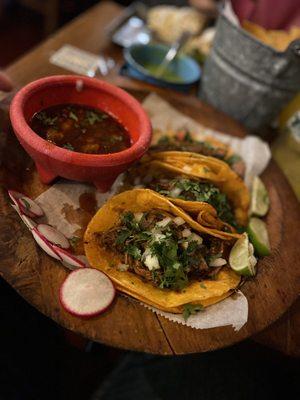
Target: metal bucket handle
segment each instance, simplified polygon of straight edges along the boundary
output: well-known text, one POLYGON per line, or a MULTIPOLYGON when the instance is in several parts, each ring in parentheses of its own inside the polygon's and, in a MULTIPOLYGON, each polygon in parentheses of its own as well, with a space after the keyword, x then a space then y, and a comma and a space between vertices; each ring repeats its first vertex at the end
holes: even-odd
MULTIPOLYGON (((278 60, 274 66, 275 72, 275 76, 279 76, 283 74, 289 68, 292 63, 299 63, 299 69, 300 67, 300 39, 296 39, 290 43, 288 47, 285 51, 281 53, 282 57, 278 60)), ((299 72, 300 74, 300 69, 299 72)))

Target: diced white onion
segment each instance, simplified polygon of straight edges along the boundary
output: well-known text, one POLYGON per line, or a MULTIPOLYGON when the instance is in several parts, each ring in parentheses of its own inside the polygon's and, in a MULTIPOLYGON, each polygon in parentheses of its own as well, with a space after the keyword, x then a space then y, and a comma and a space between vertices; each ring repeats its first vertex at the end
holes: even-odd
POLYGON ((171 219, 170 217, 165 217, 165 218, 157 223, 156 226, 160 227, 164 227, 168 225, 170 223, 171 219))
POLYGON ((177 218, 173 218, 175 219, 173 220, 176 225, 179 226, 184 224, 185 223, 184 219, 180 217, 175 217, 177 218))
POLYGON ((210 261, 209 264, 210 267, 220 267, 227 264, 227 261, 223 258, 217 258, 215 259, 210 261))
POLYGON ((170 192, 169 191, 170 197, 175 198, 179 196, 181 193, 182 191, 183 190, 177 187, 173 188, 170 192))
POLYGON ((150 271, 160 269, 159 261, 158 260, 157 256, 153 255, 148 247, 143 254, 142 258, 144 263, 150 271))
POLYGON ((163 234, 159 232, 154 232, 152 235, 152 239, 153 237, 154 241, 159 242, 162 240, 166 238, 167 237, 163 234))
POLYGON ((129 266, 128 264, 124 264, 120 263, 119 265, 118 263, 117 269, 122 272, 124 272, 128 270, 129 266))
POLYGON ((203 238, 196 234, 197 233, 192 233, 192 234, 189 238, 190 240, 195 241, 199 244, 202 244, 203 242, 203 238))
POLYGON ((191 236, 192 233, 189 229, 185 228, 182 232, 182 236, 184 237, 188 237, 191 236))
POLYGON ((140 222, 143 216, 143 213, 141 212, 137 212, 139 213, 134 213, 134 217, 137 222, 140 222))
POLYGON ((188 248, 189 244, 189 242, 187 241, 185 241, 181 243, 183 248, 186 249, 188 248))

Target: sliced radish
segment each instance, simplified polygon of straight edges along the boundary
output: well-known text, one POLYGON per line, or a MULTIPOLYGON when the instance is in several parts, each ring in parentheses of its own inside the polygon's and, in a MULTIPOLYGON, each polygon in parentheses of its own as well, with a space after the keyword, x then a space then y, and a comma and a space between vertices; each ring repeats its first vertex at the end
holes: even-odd
POLYGON ((50 225, 46 224, 38 224, 37 226, 37 230, 51 243, 56 245, 64 249, 68 249, 70 246, 70 244, 68 240, 65 236, 65 235, 60 232, 55 228, 50 225))
POLYGON ((24 214, 21 213, 19 214, 22 220, 28 228, 29 229, 31 230, 37 226, 37 224, 29 217, 24 214))
POLYGON ((61 286, 59 296, 62 306, 70 313, 76 316, 83 317, 91 317, 103 313, 113 302, 116 292, 111 280, 103 273, 97 269, 89 268, 80 268, 70 273, 61 286))
POLYGON ((36 218, 36 215, 31 212, 30 211, 28 208, 24 207, 20 200, 18 199, 17 198, 16 203, 19 209, 21 214, 26 215, 31 218, 36 218))
POLYGON ((33 218, 36 217, 40 217, 44 215, 44 213, 41 207, 34 201, 24 194, 16 191, 10 190, 9 189, 8 194, 9 196, 16 206, 18 206, 21 212, 26 215, 33 218))
POLYGON ((22 220, 28 228, 28 229, 32 230, 37 224, 30 218, 24 214, 23 215, 19 208, 19 207, 13 204, 12 205, 12 206, 18 214, 22 220))
POLYGON ((16 200, 24 196, 25 196, 25 195, 19 192, 12 190, 8 190, 8 194, 11 199, 14 203, 15 204, 16 204, 16 200))
POLYGON ((59 255, 56 252, 53 247, 55 247, 36 229, 38 228, 33 228, 31 231, 34 238, 37 243, 47 254, 56 259, 61 261, 61 259, 59 255))
POLYGON ((79 268, 83 268, 87 266, 86 263, 81 260, 76 256, 69 252, 59 247, 54 245, 53 248, 55 252, 59 255, 63 262, 68 268, 72 269, 79 268))
POLYGON ((44 215, 44 213, 41 207, 34 201, 28 197, 26 196, 24 196, 20 198, 19 201, 25 209, 35 216, 38 217, 40 217, 44 215))

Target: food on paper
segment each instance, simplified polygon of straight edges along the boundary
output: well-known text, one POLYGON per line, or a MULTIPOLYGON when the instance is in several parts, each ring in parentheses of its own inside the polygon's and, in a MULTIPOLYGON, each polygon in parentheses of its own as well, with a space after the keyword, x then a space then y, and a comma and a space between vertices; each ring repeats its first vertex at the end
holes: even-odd
POLYGON ((37 223, 32 219, 24 214, 20 211, 19 207, 14 204, 12 204, 12 206, 18 214, 28 229, 31 230, 35 227, 36 227, 37 223))
POLYGON ((36 242, 42 250, 44 250, 47 254, 53 258, 57 259, 57 260, 61 261, 61 259, 59 255, 54 249, 52 244, 35 228, 31 230, 31 232, 36 242))
MULTIPOLYGON (((45 251, 50 256, 62 262, 63 265, 72 270, 78 268, 82 268, 88 266, 85 262, 70 252, 70 241, 58 230, 49 224, 37 223, 32 219, 23 213, 23 208, 18 205, 23 203, 18 203, 18 199, 26 199, 26 203, 30 205, 30 210, 32 209, 39 212, 40 216, 44 214, 42 208, 34 201, 21 193, 13 191, 8 191, 9 196, 14 202, 13 207, 32 234, 34 239, 41 249, 45 251)), ((34 214, 36 219, 38 214, 34 214)), ((27 212, 29 209, 27 206, 27 212)))
POLYGON ((243 226, 247 225, 250 199, 249 192, 243 180, 232 170, 228 164, 216 158, 212 157, 204 156, 200 154, 183 151, 165 151, 161 152, 152 152, 142 160, 145 168, 152 168, 163 169, 171 173, 185 176, 192 180, 204 181, 212 184, 218 188, 220 192, 226 195, 232 207, 237 224, 243 226))
POLYGON ((68 249, 70 246, 70 244, 68 240, 63 234, 53 227, 47 224, 38 224, 36 228, 49 242, 60 247, 64 249, 68 249))
POLYGON ((176 132, 172 130, 165 131, 163 132, 159 130, 154 130, 153 139, 154 144, 151 146, 150 151, 184 151, 196 153, 217 158, 226 162, 236 173, 242 177, 244 176, 245 168, 245 164, 240 156, 234 153, 229 146, 212 137, 206 137, 202 140, 198 140, 193 133, 186 130, 180 130, 176 132))
POLYGON ((8 190, 8 194, 15 206, 17 206, 19 211, 27 216, 31 218, 40 217, 44 215, 43 211, 36 202, 35 202, 27 196, 25 194, 12 190, 8 190))
POLYGON ((130 136, 124 126, 108 113, 94 108, 81 105, 71 104, 63 104, 49 107, 38 112, 32 117, 30 125, 32 130, 48 141, 62 148, 73 151, 90 154, 107 154, 120 152, 130 147, 131 143, 130 136))
POLYGON ((82 268, 74 271, 69 274, 61 286, 59 296, 62 306, 70 313, 76 316, 86 318, 98 315, 104 312, 112 303, 116 294, 115 289, 110 279, 103 273, 97 269, 89 268, 82 268))
POLYGON ((58 254, 61 259, 63 264, 69 269, 83 268, 88 266, 83 262, 83 261, 73 254, 66 250, 62 248, 55 245, 54 244, 53 249, 57 254, 58 254))
POLYGON ((239 284, 241 278, 225 264, 232 241, 218 238, 213 230, 204 227, 195 221, 187 214, 164 197, 148 189, 136 189, 124 192, 112 198, 98 211, 89 224, 84 237, 86 255, 90 264, 104 272, 111 278, 116 285, 117 289, 161 310, 177 313, 181 313, 185 304, 199 304, 206 306, 217 302, 230 295, 239 284))

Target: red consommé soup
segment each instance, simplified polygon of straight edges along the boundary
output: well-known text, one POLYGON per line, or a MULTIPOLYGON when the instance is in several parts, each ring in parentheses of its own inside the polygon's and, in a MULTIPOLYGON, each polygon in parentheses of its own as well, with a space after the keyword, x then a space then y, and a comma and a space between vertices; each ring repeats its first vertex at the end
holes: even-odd
POLYGON ((119 152, 131 147, 131 139, 129 133, 126 128, 119 123, 114 117, 100 110, 91 107, 74 104, 63 104, 50 107, 35 113, 30 122, 31 128, 40 136, 50 142, 60 147, 77 152, 92 154, 106 154, 119 152))

